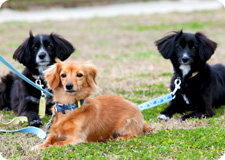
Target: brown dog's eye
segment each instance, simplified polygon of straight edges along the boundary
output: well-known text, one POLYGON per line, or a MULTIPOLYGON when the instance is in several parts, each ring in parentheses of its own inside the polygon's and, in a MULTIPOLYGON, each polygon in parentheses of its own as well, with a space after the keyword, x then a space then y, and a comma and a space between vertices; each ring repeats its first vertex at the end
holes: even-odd
POLYGON ((79 73, 78 72, 77 77, 83 77, 83 74, 79 73))
POLYGON ((60 75, 62 76, 60 77, 65 78, 66 76, 66 74, 64 73, 60 75))

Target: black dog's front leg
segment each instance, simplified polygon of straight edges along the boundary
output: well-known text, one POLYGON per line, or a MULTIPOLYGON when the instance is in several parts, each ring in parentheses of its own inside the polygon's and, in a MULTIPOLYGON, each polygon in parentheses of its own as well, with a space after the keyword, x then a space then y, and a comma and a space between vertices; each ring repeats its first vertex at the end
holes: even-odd
MULTIPOLYGON (((206 117, 207 118, 211 117, 215 114, 212 107, 212 103, 211 98, 206 99, 202 98, 203 99, 199 98, 198 103, 196 103, 194 107, 194 111, 188 114, 183 116, 182 119, 184 122, 186 119, 193 118, 200 118, 198 119, 206 117)), ((209 97, 207 96, 202 96, 205 97, 209 97)))
POLYGON ((157 118, 163 120, 168 120, 174 115, 172 114, 179 113, 183 113, 186 109, 187 105, 184 101, 182 96, 181 95, 177 95, 175 99, 172 100, 169 104, 164 110, 165 111, 160 112, 160 116, 159 114, 157 118))
POLYGON ((42 123, 40 118, 36 112, 30 111, 26 111, 21 114, 19 115, 21 116, 25 116, 29 119, 28 120, 29 125, 38 127, 44 124, 42 123))
POLYGON ((192 118, 202 118, 203 114, 199 111, 196 110, 186 115, 182 116, 181 120, 184 121, 187 119, 192 118))
POLYGON ((200 111, 196 110, 186 115, 182 116, 181 120, 182 118, 182 121, 185 121, 186 119, 193 118, 198 118, 198 119, 206 117, 207 118, 209 118, 213 116, 214 114, 215 113, 207 114, 206 114, 200 111))
MULTIPOLYGON (((40 118, 38 114, 39 110, 39 100, 41 100, 32 96, 27 96, 25 99, 25 101, 21 101, 21 102, 18 108, 17 107, 17 111, 20 117, 21 116, 26 116, 28 119, 29 125, 38 127, 42 125, 43 125, 40 118)), ((52 97, 46 99, 46 112, 47 114, 51 114, 50 108, 54 105, 53 104, 50 98, 52 97)))
POLYGON ((39 100, 37 98, 30 96, 28 96, 25 100, 20 102, 20 103, 17 107, 13 107, 13 110, 17 112, 18 112, 19 117, 20 116, 25 116, 29 119, 28 120, 29 125, 38 127, 44 124, 42 123, 40 118, 38 114, 39 107, 38 104, 39 104, 39 100))

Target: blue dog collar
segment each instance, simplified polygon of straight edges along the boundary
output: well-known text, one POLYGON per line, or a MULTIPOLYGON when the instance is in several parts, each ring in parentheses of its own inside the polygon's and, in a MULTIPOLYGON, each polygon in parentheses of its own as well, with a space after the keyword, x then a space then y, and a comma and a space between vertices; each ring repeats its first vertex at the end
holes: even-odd
POLYGON ((65 114, 65 110, 72 110, 72 111, 77 108, 80 108, 81 106, 84 102, 84 100, 80 100, 72 104, 64 105, 66 104, 60 105, 57 103, 55 103, 56 106, 58 111, 59 111, 64 114, 65 114))

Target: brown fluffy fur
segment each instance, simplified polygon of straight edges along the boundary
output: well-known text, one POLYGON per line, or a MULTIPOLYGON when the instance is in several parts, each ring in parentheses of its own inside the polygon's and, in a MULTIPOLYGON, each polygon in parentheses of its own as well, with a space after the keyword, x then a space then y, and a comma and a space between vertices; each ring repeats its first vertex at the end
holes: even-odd
POLYGON ((61 112, 57 112, 49 131, 48 137, 43 144, 35 146, 34 149, 44 149, 53 145, 62 146, 69 144, 73 145, 84 142, 96 142, 105 141, 111 138, 115 138, 115 140, 125 139, 137 136, 144 132, 152 131, 151 127, 144 125, 143 117, 137 105, 119 96, 111 95, 105 95, 94 98, 88 98, 91 93, 95 90, 96 86, 95 78, 98 70, 89 62, 62 62, 57 59, 57 63, 45 71, 45 77, 54 94, 54 101, 63 104, 70 104, 82 99, 84 99, 84 103, 81 107, 74 110, 75 111, 66 110, 66 114, 62 114, 61 112), (73 88, 76 92, 68 94, 65 85, 72 82, 73 88), (62 78, 61 75, 66 73, 66 77, 62 78), (82 77, 77 76, 78 73, 82 73, 82 77))

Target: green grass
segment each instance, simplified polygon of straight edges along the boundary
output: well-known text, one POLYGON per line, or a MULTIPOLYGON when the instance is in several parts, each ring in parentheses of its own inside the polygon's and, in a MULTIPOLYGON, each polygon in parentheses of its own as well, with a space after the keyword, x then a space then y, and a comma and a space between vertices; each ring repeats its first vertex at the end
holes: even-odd
MULTIPOLYGON (((43 33, 49 33, 53 32, 61 35, 72 43, 77 50, 68 60, 86 61, 91 59, 98 69, 97 84, 101 90, 92 96, 107 94, 114 94, 119 95, 139 105, 140 104, 166 94, 170 93, 169 86, 171 78, 173 74, 173 70, 169 61, 162 58, 154 45, 154 41, 164 36, 170 31, 182 29, 193 32, 202 31, 206 36, 220 44, 209 63, 211 64, 220 63, 225 64, 224 57, 225 45, 223 45, 225 40, 225 24, 222 18, 224 17, 224 10, 214 11, 186 13, 175 13, 133 16, 120 16, 112 18, 95 18, 88 20, 50 21, 36 22, 12 22, 2 23, 0 31, 1 35, 0 40, 1 55, 8 59, 17 69, 22 70, 24 66, 12 60, 12 54, 15 50, 28 36, 29 30, 33 30, 34 34, 43 33)), ((158 121, 157 116, 168 104, 163 104, 154 108, 142 111, 145 120, 148 125, 155 129, 153 133, 143 134, 137 137, 126 140, 116 141, 109 141, 105 143, 84 143, 73 146, 69 145, 62 147, 53 147, 37 152, 30 151, 31 147, 44 142, 32 134, 26 134, 18 133, 12 134, 0 133, 0 153, 7 159, 16 159, 20 160, 31 159, 117 159, 176 159, 181 160, 185 159, 192 160, 219 159, 225 152, 225 122, 224 118, 225 114, 225 106, 214 109, 215 115, 211 118, 195 119, 191 119, 184 122, 180 122, 181 114, 175 114, 171 120, 167 121, 158 121)), ((16 114, 9 112, 0 111, 0 120, 6 122, 14 118, 16 114)), ((9 127, 2 129, 18 129, 27 126, 27 122, 22 124, 9 127)), ((47 116, 41 120, 45 124, 40 128, 44 129, 51 116, 47 116)), ((1 76, 7 73, 7 68, 1 65, 0 70, 1 76)))
POLYGON ((197 21, 191 21, 189 22, 177 23, 168 25, 168 24, 163 22, 163 23, 158 24, 154 25, 125 25, 121 26, 121 29, 124 30, 130 30, 138 32, 142 32, 150 30, 158 30, 156 31, 163 30, 178 30, 182 29, 195 30, 200 30, 204 29, 208 27, 216 27, 220 25, 225 25, 225 23, 221 21, 221 22, 211 22, 205 21, 207 22, 197 21))
POLYGON ((134 59, 139 60, 145 58, 151 58, 153 56, 159 56, 159 54, 157 54, 151 51, 147 52, 142 52, 130 54, 123 54, 119 56, 116 57, 115 60, 122 61, 126 61, 128 59, 134 59))
MULTIPOLYGON (((116 141, 111 141, 104 143, 85 143, 74 146, 70 145, 63 147, 53 147, 43 150, 39 153, 39 157, 43 157, 45 159, 61 159, 63 156, 63 159, 120 159, 162 159, 166 158, 179 159, 191 159, 189 160, 198 159, 214 159, 219 158, 224 151, 225 139, 224 134, 225 132, 224 121, 220 122, 214 120, 214 118, 208 118, 207 121, 208 125, 194 129, 163 129, 153 133, 148 134, 144 134, 138 137, 127 140, 116 141)), ((13 144, 17 151, 12 155, 7 158, 11 159, 18 159, 21 155, 20 151, 24 151, 23 150, 20 144, 11 142, 11 146, 13 144)), ((150 109, 143 112, 144 115, 152 115, 151 119, 154 119, 156 111, 150 109)), ((36 152, 30 152, 30 154, 36 155, 36 152)), ((204 121, 202 120, 191 120, 194 121, 204 121)))
MULTIPOLYGON (((134 94, 135 96, 136 97, 137 97, 141 95, 147 97, 156 97, 164 94, 168 94, 170 91, 169 92, 168 87, 163 84, 159 83, 151 85, 145 84, 140 84, 140 88, 143 88, 141 89, 135 89, 135 88, 129 91, 116 89, 114 92, 121 95, 126 98, 126 95, 134 94)), ((132 100, 135 102, 134 100, 136 99, 132 100)))
POLYGON ((161 73, 160 76, 168 77, 166 76, 171 77, 172 77, 173 74, 172 73, 164 72, 166 73, 161 73))
MULTIPOLYGON (((113 0, 62 0, 64 1, 60 0, 19 0, 21 1, 15 0, 9 0, 11 1, 7 2, 9 6, 13 8, 14 9, 21 10, 25 10, 29 8, 30 7, 37 7, 38 5, 42 7, 49 8, 50 8, 53 6, 57 6, 68 7, 66 8, 71 7, 88 6, 107 4, 113 4, 116 2, 113 0)), ((135 2, 132 0, 126 0, 126 2, 135 2)), ((120 2, 120 0, 116 1, 119 2, 120 2)), ((145 0, 143 1, 147 1, 149 0, 145 0)), ((122 0, 121 2, 123 2, 122 0)))
MULTIPOLYGON (((190 120, 193 121, 207 121, 207 126, 201 127, 194 129, 163 129, 156 132, 142 135, 138 137, 127 140, 117 141, 119 142, 111 141, 104 143, 85 143, 74 146, 69 145, 64 147, 53 147, 43 150, 39 153, 39 157, 43 157, 45 159, 59 159, 65 157, 62 159, 131 159, 162 159, 166 158, 179 159, 207 159, 218 158, 224 150, 225 140, 224 134, 225 132, 225 121, 216 121, 213 117, 205 120, 190 120)), ((156 117, 162 109, 166 107, 166 104, 154 108, 146 110, 142 112, 146 121, 153 120, 152 122, 158 122, 156 117)), ((158 95, 165 94, 167 93, 167 88, 161 84, 156 85, 143 85, 143 87, 146 87, 153 91, 150 92, 146 92, 146 96, 151 97, 154 93, 158 95)), ((11 142, 11 146, 13 144, 16 149, 16 152, 8 157, 10 159, 16 159, 21 156, 21 152, 24 150, 19 143, 15 143, 11 142)), ((8 120, 13 118, 15 116, 11 115, 9 111, 7 112, 0 111, 4 115, 4 119, 8 120)), ((222 108, 216 109, 216 114, 219 114, 216 117, 222 116, 225 109, 225 105, 222 108)), ((141 90, 135 91, 134 89, 134 93, 137 97, 144 92, 141 90)), ((50 115, 41 120, 46 124, 50 118, 50 115)), ((132 98, 132 101, 138 104, 143 103, 132 98)), ((125 95, 130 94, 120 91, 114 91, 125 95)), ((29 154, 35 154, 33 151, 29 154)), ((13 133, 12 136, 16 136, 13 133)), ((25 123, 22 127, 24 127, 25 123)))
POLYGON ((21 43, 15 42, 11 42, 6 45, 9 47, 18 47, 20 44, 21 43))
POLYGON ((135 76, 142 78, 140 77, 145 78, 152 77, 153 78, 156 76, 151 74, 151 73, 140 73, 135 76))
POLYGON ((125 61, 127 61, 131 59, 134 60, 140 60, 146 58, 151 59, 149 58, 156 57, 160 57, 160 55, 153 52, 154 51, 151 51, 147 52, 143 52, 124 54, 119 55, 111 58, 110 56, 112 55, 102 55, 96 54, 95 57, 96 58, 107 60, 125 61))
POLYGON ((78 145, 74 146, 60 147, 62 148, 54 147, 41 152, 46 160, 51 158, 58 159, 62 157, 67 157, 64 159, 71 159, 69 158, 80 159, 144 159, 166 159, 164 158, 181 159, 211 159, 212 157, 219 158, 218 153, 224 150, 223 149, 225 138, 223 135, 225 131, 225 128, 222 129, 216 126, 212 126, 204 129, 203 127, 193 130, 186 130, 182 129, 176 130, 162 130, 156 133, 148 135, 144 135, 128 140, 124 140, 117 142, 112 141, 105 143, 85 143, 78 145), (191 135, 197 135, 194 137, 191 135), (68 153, 68 147, 70 150, 68 153), (210 142, 208 141, 210 138, 210 142), (187 155, 186 153, 190 153, 187 155))

